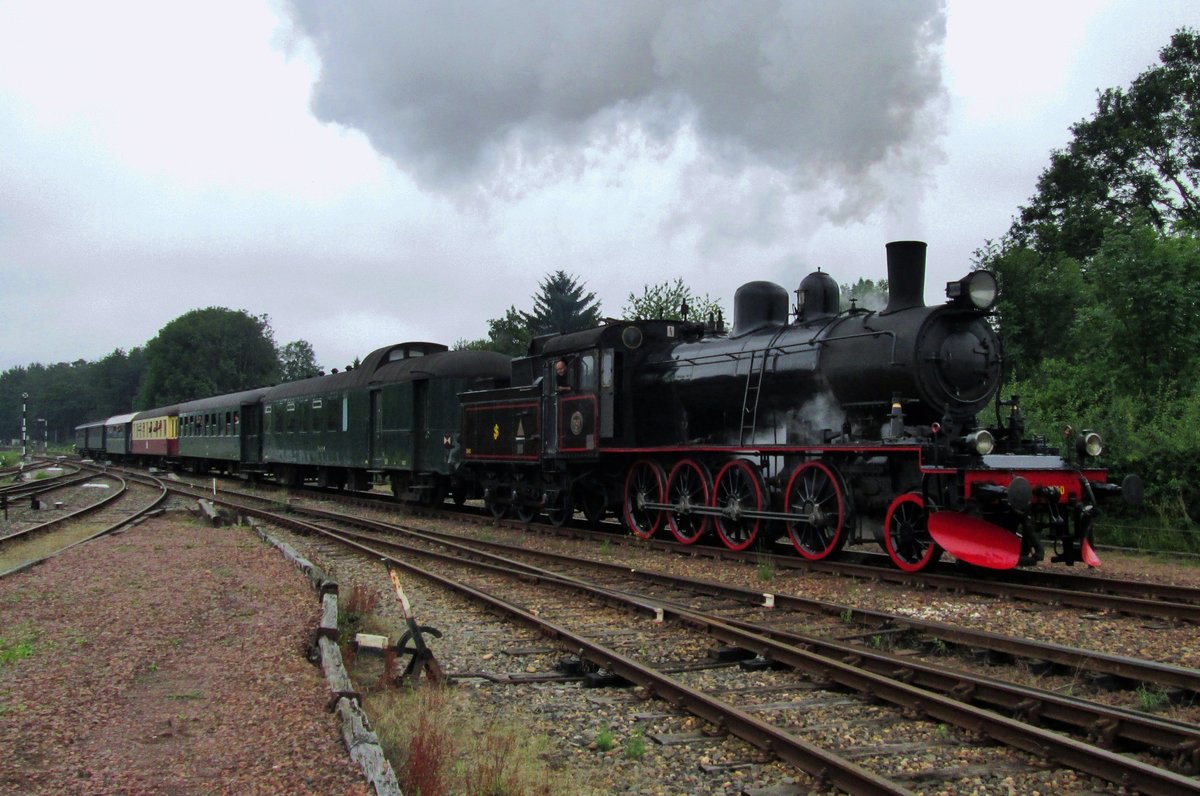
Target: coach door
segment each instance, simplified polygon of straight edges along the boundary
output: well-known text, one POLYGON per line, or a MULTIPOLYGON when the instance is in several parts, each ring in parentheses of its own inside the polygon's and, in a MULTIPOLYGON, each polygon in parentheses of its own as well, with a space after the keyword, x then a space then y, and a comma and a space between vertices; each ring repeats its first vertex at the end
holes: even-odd
POLYGON ((375 467, 379 466, 384 453, 383 436, 383 406, 382 393, 380 389, 372 389, 369 394, 369 412, 370 422, 369 445, 369 458, 370 466, 375 467))
POLYGON ((239 410, 240 416, 239 420, 241 439, 241 462, 258 464, 261 460, 261 447, 262 443, 258 404, 242 404, 239 410))
POLYGON ((424 472, 427 468, 427 462, 434 461, 429 455, 430 436, 428 422, 429 381, 425 379, 417 379, 412 382, 412 398, 413 402, 412 415, 412 465, 411 469, 415 472, 424 472))

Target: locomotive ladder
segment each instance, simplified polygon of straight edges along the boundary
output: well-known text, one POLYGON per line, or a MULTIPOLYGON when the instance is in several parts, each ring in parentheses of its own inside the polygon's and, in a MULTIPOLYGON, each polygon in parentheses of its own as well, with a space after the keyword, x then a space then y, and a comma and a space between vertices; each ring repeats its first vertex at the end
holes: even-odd
POLYGON ((751 349, 751 358, 744 395, 739 444, 743 446, 750 444, 756 431, 757 415, 762 384, 770 352, 787 327, 780 328, 761 351, 751 349), (757 357, 761 353, 761 362, 757 357))
POLYGON ((756 367, 758 351, 752 351, 750 365, 744 394, 739 445, 748 445, 752 440, 755 432, 760 391, 767 359, 767 353, 764 349, 760 364, 756 367))

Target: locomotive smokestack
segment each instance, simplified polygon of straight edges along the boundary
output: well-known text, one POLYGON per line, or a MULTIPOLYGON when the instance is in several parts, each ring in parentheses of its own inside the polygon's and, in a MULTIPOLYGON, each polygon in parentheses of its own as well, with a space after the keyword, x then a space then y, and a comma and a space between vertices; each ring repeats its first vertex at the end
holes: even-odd
POLYGON ((920 241, 897 241, 886 244, 889 297, 888 304, 884 312, 888 313, 904 309, 924 306, 923 297, 927 243, 920 241))

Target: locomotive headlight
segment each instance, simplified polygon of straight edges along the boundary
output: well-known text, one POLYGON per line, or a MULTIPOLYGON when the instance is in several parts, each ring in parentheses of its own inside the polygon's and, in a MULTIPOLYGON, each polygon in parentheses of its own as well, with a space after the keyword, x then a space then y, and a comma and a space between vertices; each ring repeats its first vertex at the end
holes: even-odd
POLYGON ((965 439, 967 446, 979 454, 984 456, 988 455, 994 450, 995 444, 993 435, 988 430, 980 429, 968 435, 965 439))
POLYGON ((1077 451, 1080 456, 1086 456, 1094 458, 1100 456, 1103 451, 1103 442, 1101 437, 1097 432, 1085 430, 1081 433, 1076 442, 1077 451))
POLYGON ((982 270, 973 272, 957 282, 947 282, 946 293, 947 297, 957 303, 969 304, 977 309, 986 311, 994 305, 998 291, 996 277, 989 271, 982 270))

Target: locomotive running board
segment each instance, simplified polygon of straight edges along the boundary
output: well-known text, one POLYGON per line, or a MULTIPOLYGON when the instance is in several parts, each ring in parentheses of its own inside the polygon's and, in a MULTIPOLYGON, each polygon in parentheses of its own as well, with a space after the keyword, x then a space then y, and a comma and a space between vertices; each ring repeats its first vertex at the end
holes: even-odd
POLYGON ((1012 532, 977 517, 953 511, 937 511, 929 514, 928 529, 935 542, 955 558, 977 566, 994 569, 1011 569, 1016 567, 1020 558, 1021 540, 1012 532))

